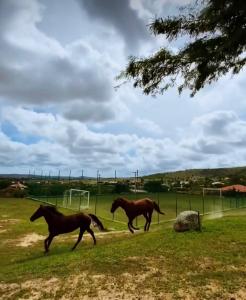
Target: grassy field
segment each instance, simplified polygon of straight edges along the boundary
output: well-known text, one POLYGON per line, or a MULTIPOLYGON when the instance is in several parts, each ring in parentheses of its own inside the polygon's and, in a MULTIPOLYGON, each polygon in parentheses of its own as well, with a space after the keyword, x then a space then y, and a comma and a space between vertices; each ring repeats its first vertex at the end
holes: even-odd
MULTIPOLYGON (((171 299, 246 299, 246 285, 245 281, 246 271, 246 209, 236 210, 229 212, 222 218, 210 220, 203 220, 202 232, 190 232, 179 234, 173 232, 171 222, 152 226, 150 232, 146 233, 140 232, 134 235, 124 230, 126 225, 118 223, 105 222, 106 227, 122 230, 103 233, 95 232, 98 242, 97 246, 93 246, 91 238, 86 235, 84 240, 74 252, 70 250, 77 237, 77 232, 55 238, 48 255, 43 254, 43 240, 47 234, 47 225, 42 218, 31 224, 29 218, 38 206, 37 202, 21 199, 0 199, 0 299, 171 299)), ((64 209, 63 213, 72 213, 64 209)))
MULTIPOLYGON (((203 198, 201 195, 196 195, 172 193, 144 194, 133 194, 124 195, 122 196, 132 200, 148 197, 156 201, 165 213, 165 215, 159 215, 154 211, 152 223, 165 222, 175 218, 176 214, 184 210, 198 210, 202 214, 212 213, 229 209, 246 206, 246 199, 242 198, 231 198, 208 195, 203 198)), ((108 195, 90 196, 90 206, 87 211, 91 213, 95 213, 104 219, 109 220, 115 219, 113 220, 120 222, 127 223, 127 219, 123 210, 120 208, 115 212, 114 216, 109 212, 113 201, 119 195, 109 194, 108 195)), ((78 210, 80 205, 80 198, 74 198, 70 206, 68 201, 64 201, 63 197, 56 197, 50 198, 43 197, 42 201, 47 201, 51 203, 56 204, 59 206, 67 206, 74 210, 78 210)), ((143 226, 146 220, 142 217, 138 217, 137 224, 143 226)))

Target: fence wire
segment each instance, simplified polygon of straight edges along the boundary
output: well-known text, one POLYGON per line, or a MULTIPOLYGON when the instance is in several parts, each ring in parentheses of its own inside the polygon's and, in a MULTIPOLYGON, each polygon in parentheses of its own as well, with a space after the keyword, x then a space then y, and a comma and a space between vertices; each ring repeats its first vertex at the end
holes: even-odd
MULTIPOLYGON (((181 211, 190 210, 199 211, 201 215, 212 214, 222 212, 228 210, 246 207, 246 196, 238 197, 222 197, 210 195, 203 196, 201 195, 186 194, 166 192, 167 193, 133 193, 117 195, 118 194, 91 195, 89 203, 89 208, 84 209, 81 205, 81 199, 79 198, 72 199, 71 203, 62 196, 40 196, 30 197, 31 199, 56 206, 70 209, 76 211, 82 211, 88 213, 92 213, 104 219, 122 223, 127 223, 127 217, 122 209, 119 207, 113 215, 110 211, 113 200, 120 196, 131 200, 135 200, 145 198, 149 198, 155 201, 159 205, 161 210, 165 213, 165 215, 161 215, 154 211, 152 218, 152 223, 156 223, 158 224, 175 218, 181 211)), ((141 216, 136 219, 136 224, 140 226, 144 225, 145 219, 141 216)))

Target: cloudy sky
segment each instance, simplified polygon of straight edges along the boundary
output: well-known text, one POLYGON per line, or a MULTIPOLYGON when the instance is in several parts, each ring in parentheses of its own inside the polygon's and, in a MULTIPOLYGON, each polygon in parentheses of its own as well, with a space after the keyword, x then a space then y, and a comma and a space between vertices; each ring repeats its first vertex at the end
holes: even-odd
MULTIPOLYGON (((83 168, 84 175, 95 176, 98 169, 102 176, 114 176, 114 170, 120 176, 132 176, 138 168, 140 175, 159 172, 195 168, 208 168, 246 165, 246 100, 245 69, 237 76, 227 75, 214 84, 205 88, 191 99, 188 91, 179 96, 176 90, 172 89, 156 98, 143 95, 141 91, 133 88, 131 83, 124 84, 119 88, 115 88, 119 83, 114 79, 126 65, 129 55, 145 56, 154 52, 162 46, 168 46, 176 49, 181 46, 183 41, 179 41, 170 45, 164 38, 151 36, 147 26, 154 18, 177 13, 180 0, 10 0, 0 0, 0 169, 0 173, 26 173, 31 172, 47 174, 50 170, 54 176, 60 169, 62 175, 68 174, 71 168, 73 175, 80 175, 83 168)), ((187 4, 190 0, 182 1, 182 5, 187 4)))

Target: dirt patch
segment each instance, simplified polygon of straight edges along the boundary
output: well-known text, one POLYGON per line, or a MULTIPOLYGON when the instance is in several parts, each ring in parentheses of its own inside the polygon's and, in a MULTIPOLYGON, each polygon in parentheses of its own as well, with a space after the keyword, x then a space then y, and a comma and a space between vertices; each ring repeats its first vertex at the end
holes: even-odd
POLYGON ((14 299, 14 295, 19 292, 20 288, 20 285, 16 283, 6 284, 4 283, 0 283, 0 298, 1 300, 14 299))
MULTIPOLYGON (((30 233, 17 239, 7 239, 3 242, 6 244, 13 244, 18 247, 27 247, 31 246, 40 241, 44 241, 47 236, 40 235, 36 233, 30 233)), ((132 234, 128 232, 130 231, 114 231, 110 232, 99 232, 95 233, 96 239, 100 240, 106 237, 110 237, 117 236, 117 237, 132 234)), ((56 236, 55 239, 58 243, 64 241, 76 241, 78 237, 78 232, 77 234, 63 235, 56 236)), ((86 233, 85 233, 82 240, 89 241, 92 239, 90 234, 86 233)), ((0 227, 0 233, 3 233, 7 231, 7 229, 2 229, 1 224, 0 227)))
POLYGON ((36 279, 23 282, 19 284, 13 283, 10 284, 0 283, 0 300, 4 300, 17 299, 22 300, 26 299, 35 300, 47 299, 76 300, 98 300, 96 299, 109 300, 125 299, 132 300, 159 300, 163 299, 167 300, 178 299, 186 300, 205 299, 232 299, 241 300, 246 299, 246 288, 242 288, 234 293, 229 294, 225 292, 217 281, 210 281, 209 284, 196 288, 192 287, 180 288, 174 292, 157 291, 155 285, 149 286, 148 283, 151 278, 156 275, 157 269, 149 266, 145 272, 131 273, 126 272, 115 276, 103 274, 91 274, 88 272, 84 272, 78 275, 71 275, 62 279, 54 277, 47 279, 36 279))
POLYGON ((57 291, 59 287, 60 289, 60 280, 56 278, 52 278, 48 280, 39 279, 31 280, 29 280, 24 282, 20 284, 16 284, 14 283, 10 284, 6 284, 0 283, 0 295, 1 293, 0 299, 2 300, 13 299, 23 300, 21 299, 37 300, 42 299, 46 295, 55 296, 55 295, 57 291))
POLYGON ((2 227, 10 225, 16 224, 20 222, 20 219, 1 219, 0 222, 0 227, 2 227))
POLYGON ((85 272, 79 275, 67 276, 69 277, 63 279, 56 278, 52 278, 48 280, 40 279, 30 280, 23 282, 20 284, 8 284, 0 283, 0 294, 2 294, 1 300, 20 299, 18 300, 27 299, 35 300, 44 299, 57 299, 66 300, 75 299, 94 300, 99 299, 106 300, 127 299, 132 300, 139 299, 144 300, 165 299, 167 300, 172 299, 171 294, 164 297, 163 294, 159 297, 149 288, 143 288, 140 283, 153 273, 155 270, 150 269, 148 272, 137 274, 126 273, 116 276, 101 274, 92 274, 85 272))
POLYGON ((223 299, 234 300, 242 300, 246 299, 246 288, 243 287, 233 293, 229 293, 224 290, 223 289, 219 282, 215 280, 211 280, 208 285, 201 286, 201 287, 197 289, 198 288, 179 289, 178 292, 178 296, 183 300, 205 299, 210 299, 219 300, 223 299))
MULTIPOLYGON (((103 239, 106 237, 110 237, 108 238, 114 237, 118 237, 130 235, 132 234, 127 230, 123 230, 125 231, 117 231, 99 232, 95 232, 95 235, 96 239, 101 240, 99 239, 103 239)), ((77 234, 63 235, 58 236, 55 238, 59 241, 76 240, 78 237, 78 232, 77 234)), ((85 233, 83 236, 83 240, 91 240, 91 235, 86 232, 85 233)))
POLYGON ((31 233, 26 235, 25 236, 18 239, 16 245, 16 246, 21 247, 28 247, 36 243, 41 240, 44 240, 45 238, 46 237, 35 233, 31 233))
POLYGON ((217 270, 220 265, 221 264, 213 259, 214 258, 208 257, 203 257, 199 259, 200 260, 196 262, 198 272, 199 271, 203 271, 215 269, 216 268, 217 270))
POLYGON ((230 297, 227 299, 236 300, 245 300, 246 298, 246 288, 242 288, 244 289, 241 289, 238 291, 232 294, 227 295, 230 297))
POLYGON ((17 219, 0 219, 0 234, 3 233, 7 232, 10 226, 11 225, 16 224, 21 220, 17 219))

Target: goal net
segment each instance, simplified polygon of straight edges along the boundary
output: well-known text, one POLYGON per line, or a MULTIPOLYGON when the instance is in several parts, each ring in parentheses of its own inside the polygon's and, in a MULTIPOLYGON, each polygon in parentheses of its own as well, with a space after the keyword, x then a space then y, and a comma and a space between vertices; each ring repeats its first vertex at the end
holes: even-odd
POLYGON ((222 195, 222 189, 220 188, 203 188, 203 196, 208 195, 216 195, 220 197, 221 199, 222 195))
POLYGON ((70 190, 66 190, 63 197, 63 206, 67 208, 71 208, 80 210, 89 208, 90 192, 85 190, 75 189, 68 189, 70 190))

